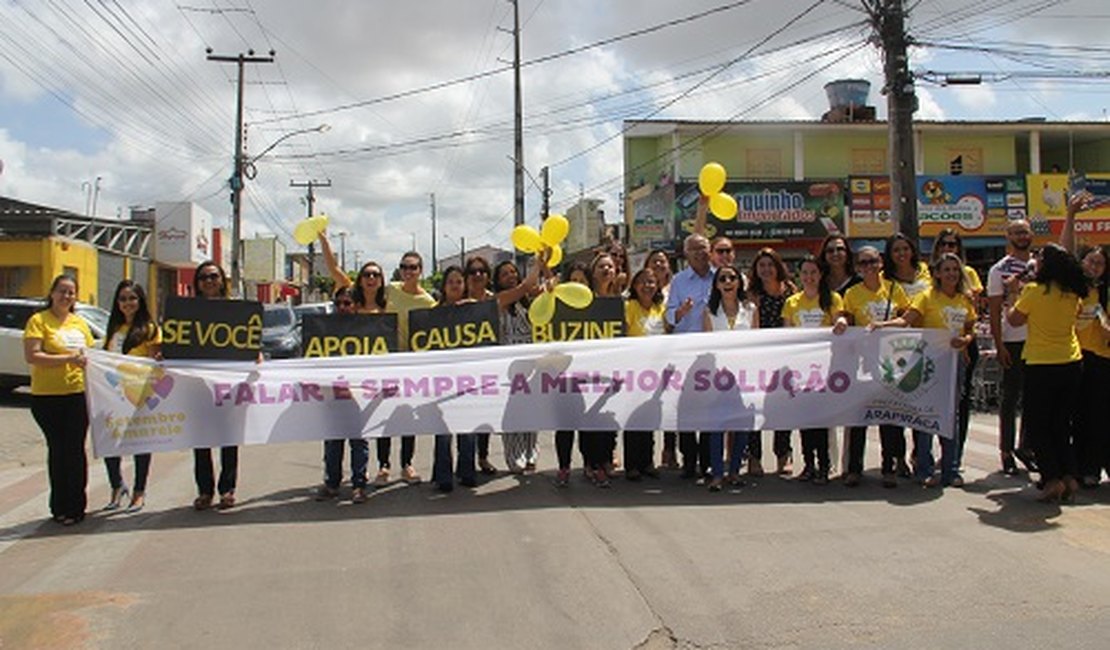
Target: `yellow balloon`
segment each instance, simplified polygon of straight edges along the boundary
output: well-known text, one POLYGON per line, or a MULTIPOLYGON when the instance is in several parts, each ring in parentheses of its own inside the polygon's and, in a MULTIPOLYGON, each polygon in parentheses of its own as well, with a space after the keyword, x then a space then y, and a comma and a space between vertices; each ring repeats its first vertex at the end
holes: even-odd
POLYGON ((703 166, 699 173, 699 187, 702 194, 708 196, 712 196, 718 193, 723 189, 727 176, 725 168, 717 162, 710 162, 703 166))
POLYGON ((526 253, 535 253, 542 249, 543 245, 539 234, 532 226, 521 225, 514 228, 511 235, 511 240, 515 247, 526 253))
POLYGON ((550 269, 556 267, 562 261, 563 253, 561 246, 557 244, 551 247, 547 265, 550 269))
POLYGON ((587 307, 592 303, 593 297, 592 291, 586 286, 580 283, 574 282, 568 282, 557 285, 554 290, 555 295, 567 305, 577 309, 583 309, 587 307))
POLYGON ((553 294, 545 291, 532 302, 529 308, 528 313, 530 321, 534 325, 542 326, 547 324, 552 320, 555 310, 555 299, 553 294))
POLYGON ((309 245, 317 239, 318 233, 314 223, 307 219, 299 222, 295 227, 293 234, 294 238, 298 244, 305 246, 309 245))
POLYGON ((328 224, 328 216, 321 214, 309 218, 305 221, 312 223, 316 231, 317 235, 325 231, 328 224))
POLYGON ((734 197, 726 193, 720 192, 711 196, 709 202, 710 209, 717 218, 723 220, 730 220, 736 217, 738 206, 734 197))
POLYGON ((553 247, 561 243, 566 237, 569 231, 569 223, 565 217, 561 215, 554 214, 549 216, 543 223, 541 231, 541 239, 544 244, 553 247))

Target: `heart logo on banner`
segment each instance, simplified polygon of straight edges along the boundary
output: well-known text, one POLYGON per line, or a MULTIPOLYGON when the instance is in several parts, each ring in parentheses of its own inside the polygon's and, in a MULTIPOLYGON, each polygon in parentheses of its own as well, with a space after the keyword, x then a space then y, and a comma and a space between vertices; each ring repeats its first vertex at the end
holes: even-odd
POLYGON ((110 372, 105 374, 109 383, 122 389, 123 396, 133 405, 137 407, 145 406, 152 410, 165 398, 170 394, 174 384, 173 378, 165 374, 164 369, 133 364, 122 364, 117 367, 118 374, 110 372))

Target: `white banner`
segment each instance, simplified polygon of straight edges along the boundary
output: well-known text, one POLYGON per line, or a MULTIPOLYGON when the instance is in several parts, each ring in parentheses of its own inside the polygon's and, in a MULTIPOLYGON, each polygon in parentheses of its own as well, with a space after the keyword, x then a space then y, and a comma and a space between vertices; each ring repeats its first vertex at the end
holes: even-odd
POLYGON ((726 332, 463 349, 449 351, 253 362, 179 360, 160 362, 90 349, 87 376, 87 393, 95 454, 100 456, 230 445, 418 434, 544 430, 759 430, 891 423, 952 437, 956 410, 956 354, 949 346, 949 333, 938 330, 883 330, 870 333, 853 327, 840 337, 823 330, 789 329, 726 332))

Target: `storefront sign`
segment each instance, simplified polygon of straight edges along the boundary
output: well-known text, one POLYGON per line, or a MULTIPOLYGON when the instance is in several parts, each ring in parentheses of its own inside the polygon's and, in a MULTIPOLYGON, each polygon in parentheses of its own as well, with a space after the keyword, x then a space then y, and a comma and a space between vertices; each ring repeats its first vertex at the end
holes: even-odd
MULTIPOLYGON (((735 220, 721 221, 710 213, 707 218, 707 235, 711 237, 722 235, 735 239, 772 241, 790 239, 821 239, 833 232, 844 232, 845 194, 842 180, 822 180, 805 182, 727 182, 724 191, 734 197, 739 207, 735 220)), ((683 237, 693 231, 697 202, 697 188, 695 183, 681 183, 676 189, 676 208, 678 228, 683 237)))

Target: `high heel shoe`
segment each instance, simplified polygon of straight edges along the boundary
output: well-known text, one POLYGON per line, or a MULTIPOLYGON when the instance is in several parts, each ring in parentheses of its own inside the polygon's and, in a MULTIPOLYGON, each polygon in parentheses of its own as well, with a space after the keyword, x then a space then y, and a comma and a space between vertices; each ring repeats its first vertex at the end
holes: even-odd
POLYGON ((123 499, 127 498, 129 494, 129 490, 126 485, 122 485, 118 488, 113 488, 112 491, 109 503, 102 508, 102 510, 108 512, 118 510, 121 506, 123 499))
POLYGON ((1038 501, 1044 503, 1058 503, 1065 497, 1067 490, 1065 483, 1059 479, 1053 479, 1046 482, 1044 488, 1037 497, 1038 501))
POLYGON ((128 513, 137 513, 141 511, 145 504, 145 497, 144 492, 136 490, 132 496, 130 503, 126 511, 128 513))

